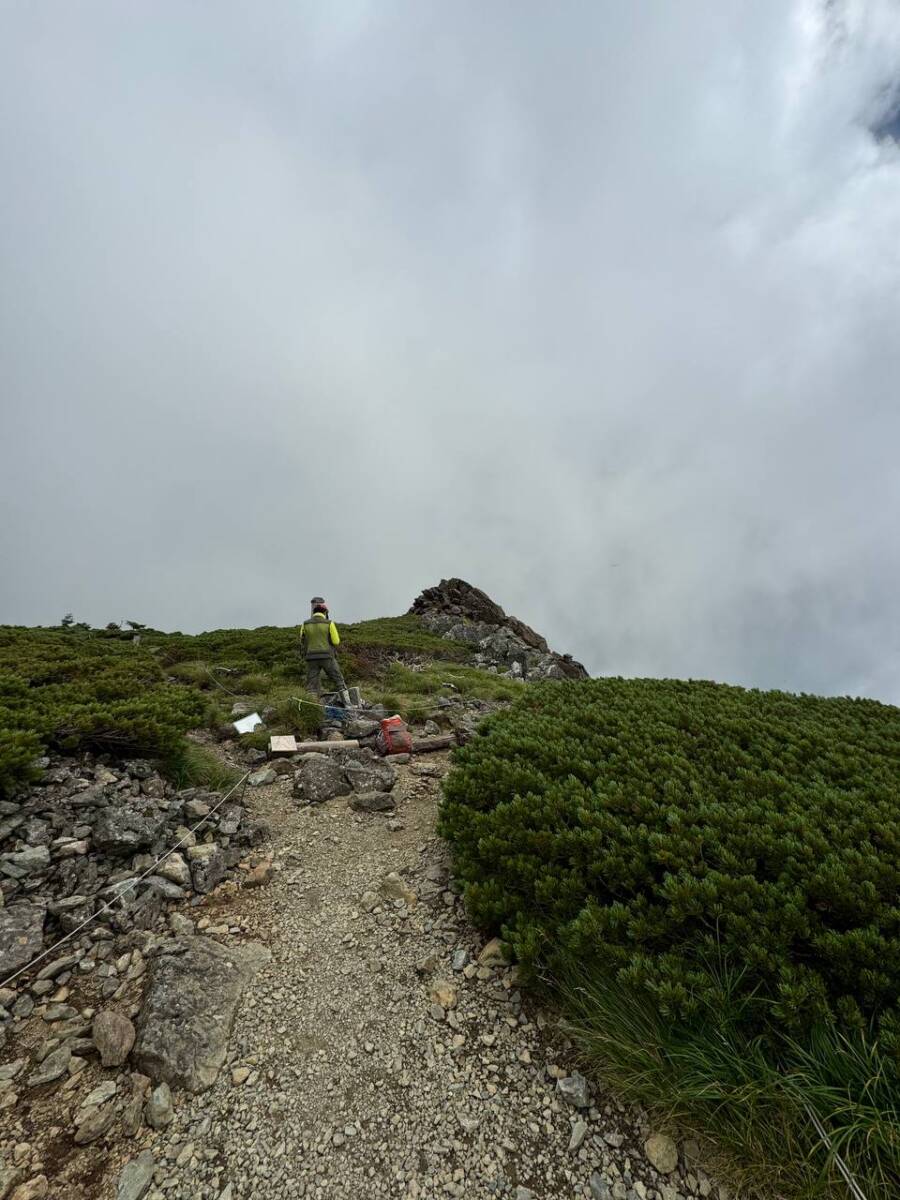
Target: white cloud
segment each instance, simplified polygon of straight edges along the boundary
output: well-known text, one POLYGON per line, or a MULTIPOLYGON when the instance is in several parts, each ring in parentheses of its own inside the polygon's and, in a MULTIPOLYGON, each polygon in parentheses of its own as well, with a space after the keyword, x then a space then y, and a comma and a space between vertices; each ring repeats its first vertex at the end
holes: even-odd
POLYGON ((293 620, 314 590, 348 618, 399 610, 440 575, 464 574, 596 670, 699 676, 826 691, 860 690, 900 702, 898 404, 900 288, 900 150, 869 131, 888 114, 900 75, 900 13, 891 2, 672 5, 425 4, 268 5, 264 18, 242 5, 7 5, 0 96, 0 148, 9 167, 0 234, 0 354, 5 365, 2 492, 12 515, 4 528, 0 620, 52 621, 68 609, 95 621, 127 616, 181 628, 293 620))

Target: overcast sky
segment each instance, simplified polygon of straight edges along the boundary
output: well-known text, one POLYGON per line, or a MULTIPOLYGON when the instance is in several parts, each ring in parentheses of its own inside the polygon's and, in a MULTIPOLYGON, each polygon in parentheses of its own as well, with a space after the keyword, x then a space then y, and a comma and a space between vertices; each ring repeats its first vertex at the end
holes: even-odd
POLYGON ((0 401, 3 419, 0 452, 0 622, 56 623, 66 611, 97 624, 127 618, 184 630, 299 621, 313 592, 326 595, 338 621, 398 613, 441 576, 463 575, 599 673, 674 675, 900 700, 900 146, 900 6, 896 0, 592 3, 176 0, 0 0, 0 401))

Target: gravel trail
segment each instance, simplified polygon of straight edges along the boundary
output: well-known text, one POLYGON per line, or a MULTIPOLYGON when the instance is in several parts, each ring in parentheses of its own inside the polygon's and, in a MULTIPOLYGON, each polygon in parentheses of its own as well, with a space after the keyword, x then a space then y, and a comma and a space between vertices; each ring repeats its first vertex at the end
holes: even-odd
MULTIPOLYGON (((675 1169, 660 1175, 648 1160, 644 1142, 653 1131, 641 1118, 603 1094, 588 1092, 559 1033, 517 992, 514 974, 503 962, 478 961, 484 944, 467 923, 460 899, 450 887, 446 849, 435 833, 439 777, 447 769, 446 755, 400 769, 395 814, 353 813, 344 798, 307 808, 292 800, 290 776, 247 793, 251 810, 273 824, 273 875, 264 887, 243 890, 207 915, 210 924, 267 944, 274 957, 243 996, 230 1044, 229 1061, 212 1090, 198 1097, 179 1096, 171 1126, 146 1140, 158 1165, 149 1197, 220 1200, 399 1197, 422 1200, 449 1196, 522 1200, 676 1200, 688 1196, 726 1196, 680 1154, 675 1169)), ((650 1153, 663 1167, 666 1147, 651 1143, 650 1153)), ((116 1195, 109 1177, 103 1196, 116 1195)))

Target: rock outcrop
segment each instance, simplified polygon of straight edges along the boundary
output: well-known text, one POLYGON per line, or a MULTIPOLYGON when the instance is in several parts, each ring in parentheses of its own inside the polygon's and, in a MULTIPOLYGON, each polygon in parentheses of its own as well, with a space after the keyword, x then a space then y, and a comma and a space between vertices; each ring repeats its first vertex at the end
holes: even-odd
POLYGON ((562 655, 550 650, 545 639, 516 617, 509 616, 481 590, 459 578, 451 578, 423 591, 413 603, 409 613, 419 616, 431 630, 450 640, 465 642, 477 648, 476 661, 481 665, 511 677, 531 680, 553 678, 588 679, 586 668, 567 654, 562 655))
MULTIPOLYGON (((210 892, 265 833, 264 822, 250 820, 241 806, 232 802, 213 812, 221 795, 194 788, 176 790, 144 759, 110 765, 87 756, 46 758, 43 778, 12 801, 0 801, 0 982, 37 956, 44 945, 75 929, 94 913, 100 914, 94 928, 105 925, 114 935, 153 928, 164 918, 168 905, 210 892), (160 863, 157 873, 149 874, 155 859, 181 839, 186 846, 160 863), (194 835, 187 829, 209 813, 208 823, 194 835)), ((4 1008, 0 1004, 0 1042, 4 1026, 4 1008)))
POLYGON ((134 1051, 135 1062, 151 1078, 197 1093, 212 1086, 225 1060, 228 1040, 239 996, 254 974, 272 957, 266 947, 253 943, 225 947, 207 938, 188 937, 172 942, 171 950, 153 959, 150 981, 138 1023, 138 1035, 134 1051))

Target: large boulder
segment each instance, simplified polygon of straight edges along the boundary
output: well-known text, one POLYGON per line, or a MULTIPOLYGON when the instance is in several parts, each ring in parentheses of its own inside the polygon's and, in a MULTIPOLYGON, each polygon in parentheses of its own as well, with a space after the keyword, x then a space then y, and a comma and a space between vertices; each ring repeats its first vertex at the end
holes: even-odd
POLYGON ((160 954, 151 964, 150 977, 138 1023, 138 1036, 132 1058, 147 1076, 196 1093, 204 1091, 213 1085, 226 1058, 228 1040, 239 998, 254 974, 272 958, 268 949, 255 943, 227 947, 203 937, 186 937, 173 943, 173 952, 160 954))
POLYGON ((0 910, 0 979, 28 964, 41 951, 43 943, 43 928, 46 912, 43 906, 28 902, 19 902, 0 910))
POLYGON ((93 842, 98 850, 112 854, 125 856, 150 847, 159 836, 164 824, 162 816, 148 805, 140 807, 124 806, 109 807, 100 813, 93 827, 93 842))
POLYGON ((318 804, 340 796, 346 796, 353 790, 345 775, 345 765, 331 759, 326 754, 309 754, 303 762, 295 778, 294 795, 310 804, 318 804))
POLYGON ((397 777, 396 769, 391 763, 377 756, 372 751, 366 751, 365 755, 348 762, 344 765, 344 774, 355 792, 389 791, 394 787, 397 777))

